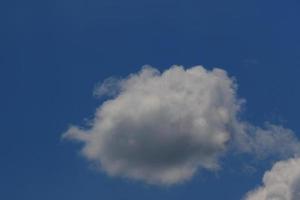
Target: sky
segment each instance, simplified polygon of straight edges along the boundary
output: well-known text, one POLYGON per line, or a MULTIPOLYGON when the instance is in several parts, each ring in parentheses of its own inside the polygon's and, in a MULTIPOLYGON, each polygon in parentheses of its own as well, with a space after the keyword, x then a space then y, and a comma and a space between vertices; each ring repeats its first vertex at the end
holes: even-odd
MULTIPOLYGON (((51 199, 95 200, 100 199, 120 200, 135 199, 216 199, 241 200, 249 192, 260 186, 260 191, 248 200, 271 200, 263 194, 268 187, 273 188, 274 181, 273 174, 286 175, 285 171, 299 173, 298 160, 287 154, 279 155, 280 140, 289 142, 283 146, 296 145, 300 134, 299 113, 300 91, 300 52, 299 1, 258 1, 218 0, 204 1, 188 0, 184 1, 98 0, 23 1, 15 0, 0 2, 0 84, 1 92, 0 105, 1 109, 0 144, 0 198, 10 200, 24 199, 28 200, 51 199), (162 115, 158 112, 147 115, 150 111, 143 107, 135 112, 136 107, 127 102, 137 102, 136 106, 149 103, 149 99, 140 93, 136 86, 146 90, 153 97, 160 99, 164 96, 177 94, 171 76, 164 72, 177 73, 177 86, 186 83, 194 96, 188 96, 184 92, 173 105, 169 99, 162 104, 167 111, 181 112, 196 105, 199 99, 193 97, 208 91, 207 98, 203 98, 203 102, 215 102, 206 107, 213 117, 217 107, 224 108, 230 117, 230 126, 234 127, 234 133, 227 133, 228 121, 219 116, 209 118, 197 109, 190 109, 194 115, 209 121, 208 131, 203 131, 223 140, 209 140, 214 147, 211 154, 198 157, 199 151, 175 154, 192 159, 192 164, 182 160, 174 166, 170 160, 150 156, 143 147, 135 149, 116 145, 113 141, 100 137, 110 135, 110 131, 97 132, 97 127, 103 128, 103 122, 94 117, 95 113, 108 120, 113 114, 120 115, 119 120, 127 124, 121 126, 112 121, 117 139, 124 127, 133 133, 145 130, 150 123, 147 116, 153 117, 152 123, 161 125, 162 129, 153 129, 155 133, 164 130, 171 131, 163 126, 171 123, 170 117, 175 115, 163 115, 162 120, 154 121, 162 115), (153 163, 146 158, 153 159, 169 170, 184 166, 184 175, 175 178, 160 168, 154 166, 147 170, 142 166, 153 163), (137 115, 142 128, 137 130, 128 128, 126 118, 132 112, 137 115), (231 138, 238 137, 242 132, 254 145, 245 150, 243 145, 231 138), (113 170, 113 159, 120 159, 129 169, 122 167, 113 170), (142 152, 132 157, 116 153, 123 150, 142 152), (275 141, 265 147, 259 135, 263 131, 268 141, 275 141), (256 147, 263 146, 271 156, 261 158, 261 150, 256 147), (154 74, 147 75, 148 82, 144 82, 142 75, 147 70, 155 70, 154 74), (115 77, 113 87, 102 83, 110 77, 115 77), (111 108, 103 103, 113 99, 111 108), (105 96, 107 89, 117 94, 105 96), (273 128, 263 125, 267 122, 274 124, 273 128), (107 146, 101 144, 93 141, 106 141, 107 146), (266 178, 262 180, 266 170, 270 170, 266 178), (239 99, 245 100, 239 109, 239 99), (230 143, 227 152, 222 149, 230 143), (198 159, 194 164, 194 153, 198 159), (95 96, 95 90, 102 94, 95 96), (226 101, 221 97, 229 95, 226 101), (192 82, 194 76, 200 78, 192 82), (279 160, 292 158, 288 161, 279 161, 279 160), (103 165, 103 169, 99 171, 99 165, 103 165), (287 134, 290 139, 283 140, 287 134), (186 106, 186 97, 190 105, 186 106), (196 87, 202 84, 207 87, 196 87), (223 69, 216 72, 215 68, 223 69), (160 86, 154 87, 154 82, 160 86), (282 137, 277 137, 277 131, 282 137), (90 134, 94 137, 84 137, 90 134)), ((175 145, 166 137, 166 149, 156 140, 149 140, 162 151, 181 152, 180 145, 175 145)), ((197 119, 186 113, 191 118, 173 119, 186 127, 186 121, 197 119)), ((299 180, 290 180, 292 193, 300 185, 299 180)), ((291 197, 280 197, 280 200, 296 200, 298 193, 291 197)), ((204 145, 207 138, 194 145, 204 145)), ((199 129, 186 131, 192 135, 199 129)), ((137 140, 138 144, 145 144, 143 140, 137 140)), ((174 136, 181 138, 180 131, 174 136)), ((194 140, 186 140, 192 145, 194 140)), ((285 151, 295 153, 294 149, 285 151)))

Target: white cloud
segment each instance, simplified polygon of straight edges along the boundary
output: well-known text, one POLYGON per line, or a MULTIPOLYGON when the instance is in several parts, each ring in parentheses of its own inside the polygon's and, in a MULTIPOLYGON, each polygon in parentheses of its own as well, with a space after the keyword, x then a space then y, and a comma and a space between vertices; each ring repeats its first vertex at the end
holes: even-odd
POLYGON ((300 150, 300 145, 299 141, 292 130, 285 128, 281 126, 268 123, 267 122, 264 128, 251 126, 246 129, 249 143, 248 144, 250 148, 250 152, 256 156, 263 159, 269 156, 277 157, 282 158, 287 158, 293 156, 299 156, 300 150))
POLYGON ((224 70, 219 69, 207 70, 200 66, 185 69, 179 66, 174 66, 162 73, 151 67, 145 67, 138 73, 121 80, 109 79, 94 92, 98 95, 109 94, 112 98, 104 102, 97 110, 94 118, 90 127, 86 129, 72 126, 63 136, 83 142, 82 154, 88 159, 94 162, 104 171, 113 176, 120 176, 142 181, 152 184, 169 185, 182 182, 191 178, 199 168, 210 170, 215 170, 219 168, 218 158, 225 153, 228 146, 233 146, 241 152, 256 153, 262 155, 274 152, 284 155, 294 154, 299 150, 298 142, 291 131, 279 126, 269 125, 264 128, 255 127, 247 123, 238 121, 237 116, 240 111, 241 100, 236 97, 236 85, 224 70))
POLYGON ((294 158, 286 161, 281 161, 276 163, 270 171, 266 172, 263 178, 263 185, 255 190, 250 192, 246 195, 245 200, 300 200, 300 158, 294 158))

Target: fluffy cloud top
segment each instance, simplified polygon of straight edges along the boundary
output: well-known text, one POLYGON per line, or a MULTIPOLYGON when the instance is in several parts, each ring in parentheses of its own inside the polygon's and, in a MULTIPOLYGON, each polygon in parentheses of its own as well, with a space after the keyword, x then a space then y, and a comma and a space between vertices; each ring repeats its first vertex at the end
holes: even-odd
POLYGON ((179 66, 174 66, 162 73, 152 67, 144 67, 139 73, 131 75, 127 78, 122 80, 108 79, 99 88, 96 93, 100 95, 109 94, 112 98, 104 102, 97 110, 90 127, 86 129, 72 126, 63 136, 83 142, 82 154, 88 159, 94 162, 104 171, 113 176, 120 176, 143 181, 150 184, 169 185, 182 182, 191 178, 199 168, 210 170, 219 169, 218 158, 226 152, 228 145, 237 147, 240 151, 261 153, 272 152, 278 147, 279 142, 285 141, 285 144, 295 144, 286 146, 284 150, 278 150, 281 154, 294 153, 299 145, 292 132, 277 126, 271 125, 263 129, 252 126, 248 123, 240 122, 237 118, 240 108, 241 101, 236 98, 236 87, 234 82, 224 70, 219 69, 207 70, 200 66, 185 69, 179 66))
POLYGON ((251 192, 246 196, 245 200, 300 200, 300 158, 296 159, 292 159, 285 161, 281 161, 275 164, 271 170, 265 173, 263 180, 263 185, 257 189, 251 192))

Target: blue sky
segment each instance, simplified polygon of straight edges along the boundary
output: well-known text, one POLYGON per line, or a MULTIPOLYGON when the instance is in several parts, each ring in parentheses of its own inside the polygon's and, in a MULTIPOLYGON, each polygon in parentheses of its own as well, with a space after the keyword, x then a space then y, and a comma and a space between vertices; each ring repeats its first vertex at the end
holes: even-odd
POLYGON ((82 200, 107 199, 116 200, 139 199, 223 199, 238 200, 248 191, 261 183, 261 177, 271 163, 265 162, 258 164, 254 172, 243 172, 240 162, 249 158, 232 156, 223 160, 223 170, 215 173, 205 171, 196 175, 191 181, 169 188, 151 186, 120 178, 112 178, 102 173, 96 172, 85 159, 78 155, 80 145, 61 140, 61 136, 67 129, 70 124, 84 125, 84 118, 91 119, 96 109, 104 100, 93 97, 93 90, 96 84, 111 76, 123 77, 140 70, 141 66, 149 64, 163 71, 174 64, 190 67, 196 65, 202 65, 209 69, 220 67, 236 78, 238 85, 238 96, 245 98, 247 102, 242 117, 259 126, 266 121, 282 124, 300 136, 299 112, 300 92, 299 94, 300 54, 299 1, 220 1, 197 1, 193 0, 181 1, 174 0, 158 1, 83 0, 37 1, 1 1, 0 12, 0 44, 1 87, 1 142, 0 199, 26 199, 30 200, 45 199, 65 199, 82 200))

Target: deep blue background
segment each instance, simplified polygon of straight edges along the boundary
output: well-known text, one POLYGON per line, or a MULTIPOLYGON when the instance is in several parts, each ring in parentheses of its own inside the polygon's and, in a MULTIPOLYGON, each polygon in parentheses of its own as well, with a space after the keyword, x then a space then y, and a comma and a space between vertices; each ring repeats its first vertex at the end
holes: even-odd
POLYGON ((89 164, 77 154, 80 146, 60 140, 61 134, 67 129, 69 124, 84 124, 84 118, 91 118, 97 106, 101 105, 101 100, 94 98, 92 92, 95 84, 109 76, 125 76, 138 70, 145 64, 150 64, 162 70, 178 63, 187 67, 200 64, 208 68, 220 67, 228 71, 231 76, 235 76, 239 85, 239 96, 247 98, 246 110, 243 117, 256 124, 262 124, 265 120, 281 123, 299 133, 300 71, 300 2, 296 0, 281 1, 239 0, 187 0, 183 1, 175 0, 52 0, 0 1, 0 87, 1 91, 0 106, 0 159, 0 199, 11 200, 54 200, 92 200, 107 199, 111 200, 154 199, 159 200, 174 199, 184 199, 239 200, 245 192, 259 184, 265 166, 261 163, 256 170, 246 169, 238 165, 240 157, 224 160, 224 170, 217 173, 201 173, 188 183, 170 188, 156 188, 125 180, 110 178, 89 168, 89 164))

